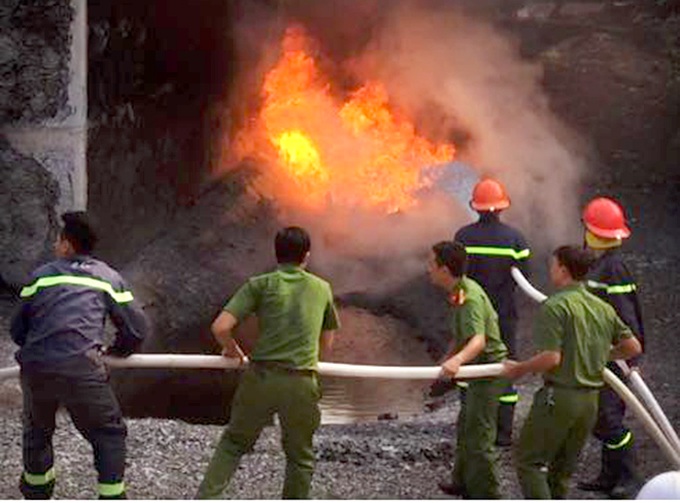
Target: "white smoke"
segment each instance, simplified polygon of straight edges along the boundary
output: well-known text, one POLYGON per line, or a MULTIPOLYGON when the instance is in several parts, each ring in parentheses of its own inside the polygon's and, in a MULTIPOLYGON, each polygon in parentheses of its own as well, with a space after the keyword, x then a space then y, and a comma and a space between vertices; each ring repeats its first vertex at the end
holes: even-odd
MULTIPOLYGON (((496 176, 506 185, 513 204, 504 219, 526 233, 533 249, 546 250, 579 237, 577 203, 578 183, 584 167, 577 140, 553 116, 541 88, 542 69, 539 63, 523 60, 514 41, 486 22, 471 19, 443 3, 389 2, 389 9, 381 8, 385 3, 347 0, 325 1, 301 0, 280 5, 279 9, 250 11, 247 23, 242 20, 236 39, 240 44, 240 79, 234 95, 240 111, 244 103, 242 91, 252 92, 276 54, 278 40, 289 21, 301 21, 327 50, 326 55, 357 81, 379 80, 386 85, 393 103, 410 114, 432 139, 439 141, 462 135, 465 139, 456 158, 479 169, 480 174, 496 176)), ((325 213, 312 215, 281 208, 281 222, 286 225, 296 223, 311 229, 314 241, 313 264, 343 290, 386 287, 424 272, 424 259, 433 242, 452 238, 457 228, 472 221, 465 207, 467 200, 453 197, 450 190, 423 195, 420 208, 401 214, 382 216, 344 208, 329 208, 325 213)))

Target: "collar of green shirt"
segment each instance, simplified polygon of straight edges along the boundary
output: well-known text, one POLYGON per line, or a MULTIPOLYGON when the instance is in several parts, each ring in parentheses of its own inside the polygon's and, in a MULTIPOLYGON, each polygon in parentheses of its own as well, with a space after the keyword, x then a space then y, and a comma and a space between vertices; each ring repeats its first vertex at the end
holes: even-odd
POLYGON ((301 265, 292 263, 283 263, 285 264, 280 264, 278 265, 278 269, 284 272, 291 273, 296 272, 300 272, 304 270, 301 265))
POLYGON ((582 282, 580 281, 576 281, 572 283, 562 287, 559 290, 560 292, 565 291, 569 291, 573 290, 584 289, 586 285, 582 282))

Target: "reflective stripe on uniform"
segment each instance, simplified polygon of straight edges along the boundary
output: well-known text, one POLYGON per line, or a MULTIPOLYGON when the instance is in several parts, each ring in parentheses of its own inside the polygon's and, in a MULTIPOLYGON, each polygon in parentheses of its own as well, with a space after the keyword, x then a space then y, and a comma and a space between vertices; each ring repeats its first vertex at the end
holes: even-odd
POLYGON ((637 290, 636 284, 634 283, 623 284, 615 285, 607 285, 609 284, 589 280, 587 282, 587 286, 592 289, 605 290, 607 294, 620 294, 631 293, 637 290))
POLYGON ((519 399, 519 394, 515 392, 516 393, 508 393, 500 395, 499 400, 500 403, 505 404, 514 404, 518 403, 519 399))
POLYGON ((23 477, 25 482, 29 485, 34 486, 42 486, 47 484, 54 480, 56 476, 54 468, 52 467, 42 474, 35 474, 24 471, 23 477))
POLYGON ((621 449, 625 447, 632 442, 633 435, 631 431, 627 431, 627 433, 623 436, 621 440, 615 443, 609 443, 605 442, 604 444, 607 449, 612 450, 616 450, 621 449))
POLYGON ((114 497, 122 495, 125 491, 125 486, 123 481, 115 483, 98 483, 98 492, 100 496, 110 497, 114 497))
POLYGON ((89 277, 64 275, 58 276, 49 276, 39 278, 32 284, 21 289, 20 296, 25 299, 32 296, 42 289, 62 285, 74 285, 87 287, 104 291, 110 295, 116 303, 122 304, 133 301, 133 294, 129 291, 115 291, 110 283, 102 280, 89 277))
POLYGON ((492 256, 501 256, 514 258, 516 260, 524 259, 530 256, 530 249, 516 250, 510 247, 473 246, 466 246, 465 248, 467 253, 471 255, 492 256))

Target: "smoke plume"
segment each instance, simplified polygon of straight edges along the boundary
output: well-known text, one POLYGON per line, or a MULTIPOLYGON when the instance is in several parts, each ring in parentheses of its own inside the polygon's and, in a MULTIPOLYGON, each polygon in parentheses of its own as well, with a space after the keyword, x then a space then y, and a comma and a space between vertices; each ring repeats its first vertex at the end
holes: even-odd
MULTIPOLYGON (((320 59, 336 90, 356 82, 381 81, 387 89, 392 104, 412 117, 419 130, 434 141, 455 142, 457 149, 456 159, 474 167, 478 174, 498 177, 506 186, 513 204, 504 219, 524 232, 534 250, 545 251, 559 244, 578 239, 578 183, 584 168, 579 142, 552 114, 541 88, 541 64, 521 59, 516 42, 484 20, 472 18, 451 7, 451 2, 376 2, 341 0, 320 2, 301 0, 281 3, 277 9, 243 3, 236 40, 239 45, 240 80, 236 83, 231 112, 244 124, 256 111, 263 76, 278 55, 280 38, 291 23, 301 23, 319 43, 320 59)), ((469 194, 454 194, 436 186, 420 196, 421 203, 416 209, 389 215, 345 207, 329 207, 322 211, 311 212, 285 206, 279 209, 282 224, 301 224, 313 231, 315 267, 339 284, 339 290, 388 287, 424 271, 424 258, 433 242, 451 238, 457 228, 473 220, 466 206, 469 194)))

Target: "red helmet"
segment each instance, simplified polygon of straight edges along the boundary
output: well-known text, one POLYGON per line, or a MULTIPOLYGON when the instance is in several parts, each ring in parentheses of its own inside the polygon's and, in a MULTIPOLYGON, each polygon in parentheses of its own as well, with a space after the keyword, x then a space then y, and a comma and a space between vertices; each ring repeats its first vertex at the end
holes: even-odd
POLYGON ((619 239, 628 238, 631 233, 630 229, 626 225, 624 212, 620 205, 615 201, 611 199, 603 197, 598 197, 589 202, 584 209, 582 217, 584 224, 589 231, 595 235, 602 238, 619 239))
POLYGON ((470 202, 470 206, 477 211, 497 211, 505 209, 510 206, 510 200, 507 195, 504 186, 497 180, 490 178, 484 178, 476 184, 473 190, 472 200, 470 202))

